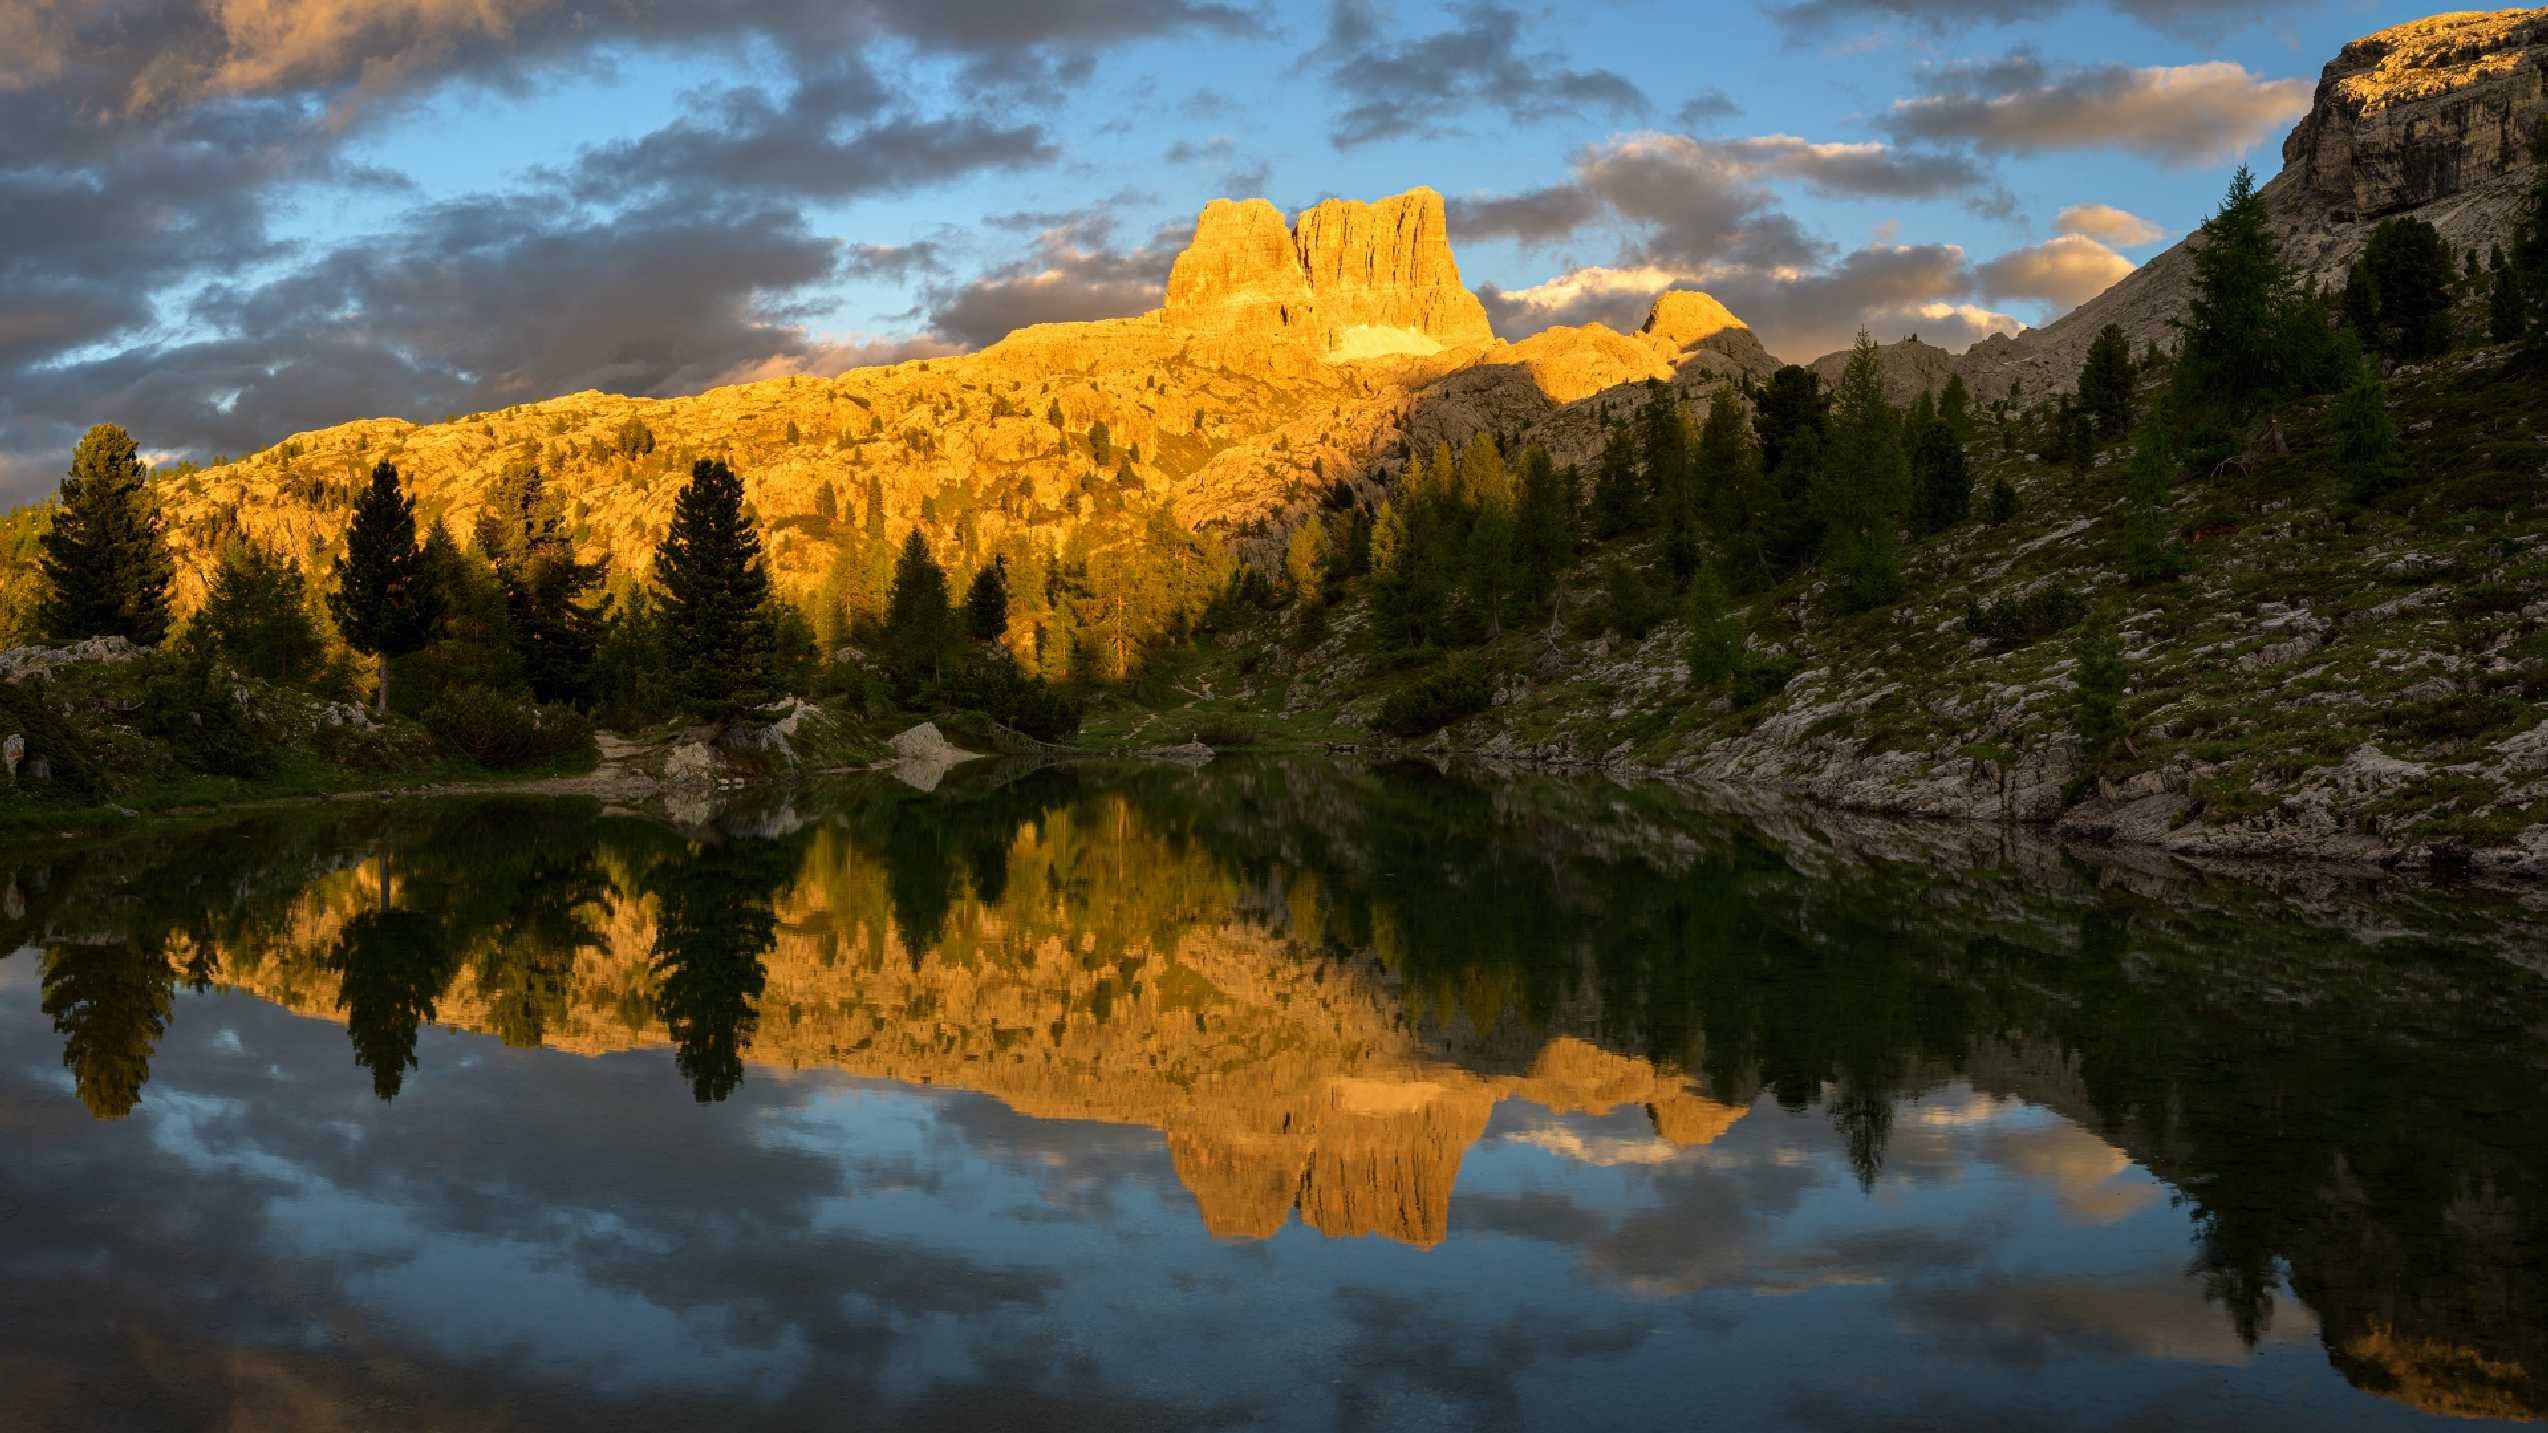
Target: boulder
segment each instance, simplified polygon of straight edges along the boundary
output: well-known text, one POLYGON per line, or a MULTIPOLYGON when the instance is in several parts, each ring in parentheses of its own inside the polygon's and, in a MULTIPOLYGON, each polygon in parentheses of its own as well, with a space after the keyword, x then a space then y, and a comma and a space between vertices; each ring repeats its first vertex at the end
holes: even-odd
POLYGON ((127 662, 137 656, 137 650, 129 640, 121 636, 99 636, 60 646, 31 645, 0 652, 0 679, 13 683, 69 665, 90 662, 127 662))

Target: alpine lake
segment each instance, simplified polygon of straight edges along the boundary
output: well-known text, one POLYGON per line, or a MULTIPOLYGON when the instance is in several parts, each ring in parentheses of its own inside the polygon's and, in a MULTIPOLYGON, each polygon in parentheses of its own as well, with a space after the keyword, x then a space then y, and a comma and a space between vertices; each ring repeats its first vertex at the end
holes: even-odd
POLYGON ((580 801, 336 802, 97 839, 0 843, 0 1426, 65 1431, 996 1429, 2386 1429, 2548 1415, 2548 916, 2542 895, 2289 868, 2213 871, 1996 828, 1890 822, 1591 779, 1241 757, 1208 764, 967 765, 908 784, 879 773, 728 811, 620 811, 580 801))

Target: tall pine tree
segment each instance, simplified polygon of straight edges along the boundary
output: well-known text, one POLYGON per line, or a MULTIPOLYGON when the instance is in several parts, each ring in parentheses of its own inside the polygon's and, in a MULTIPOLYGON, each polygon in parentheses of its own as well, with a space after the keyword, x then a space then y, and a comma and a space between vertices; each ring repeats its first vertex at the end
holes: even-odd
POLYGON ((916 525, 907 536, 893 574, 884 624, 884 636, 887 660, 898 679, 908 687, 941 675, 945 658, 954 643, 957 630, 946 574, 932 554, 925 536, 916 525))
POLYGON ((1861 331, 1836 395, 1831 422, 1831 445, 1820 505, 1825 520, 1824 555, 1833 579, 1835 598, 1844 611, 1862 611, 1887 604, 1898 595, 1900 576, 1897 526, 1909 499, 1910 470, 1902 439, 1900 417, 1884 397, 1879 351, 1872 337, 1861 331))
POLYGON ((688 709, 721 725, 776 697, 777 626, 758 524, 744 509, 742 483, 723 460, 702 459, 676 496, 671 524, 655 553, 655 575, 664 592, 664 626, 676 684, 688 709))
POLYGON ((326 601, 340 635, 354 650, 378 658, 377 710, 387 711, 391 660, 420 648, 433 637, 443 609, 443 595, 433 580, 417 540, 412 499, 403 492, 397 468, 385 461, 375 467, 368 486, 356 502, 346 538, 346 551, 334 561, 335 585, 326 601))
POLYGON ((2240 167, 2219 211, 2202 225, 2193 247, 2194 282, 2186 316, 2178 322, 2182 333, 2175 376, 2181 412, 2217 404, 2232 421, 2245 420, 2275 389, 2280 371, 2276 318, 2290 297, 2291 277, 2250 169, 2240 167))
POLYGON ((60 487, 60 505, 40 542, 40 569, 46 586, 38 608, 38 625, 54 641, 72 641, 117 634, 143 646, 158 646, 171 626, 168 593, 174 567, 135 441, 120 425, 100 424, 90 429, 77 445, 70 470, 60 487))

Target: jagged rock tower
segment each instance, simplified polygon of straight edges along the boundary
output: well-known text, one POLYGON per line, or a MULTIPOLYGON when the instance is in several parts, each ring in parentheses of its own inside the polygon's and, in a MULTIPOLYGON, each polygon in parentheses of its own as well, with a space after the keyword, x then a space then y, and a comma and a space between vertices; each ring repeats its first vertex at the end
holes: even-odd
POLYGON ((1266 199, 1215 200, 1201 212, 1193 240, 1173 265, 1163 313, 1170 326, 1204 333, 1302 341, 1335 358, 1370 357, 1388 353, 1431 353, 1494 341, 1484 308, 1463 284, 1449 244, 1443 202, 1438 192, 1420 187, 1373 203, 1333 198, 1306 210, 1293 225, 1266 199))

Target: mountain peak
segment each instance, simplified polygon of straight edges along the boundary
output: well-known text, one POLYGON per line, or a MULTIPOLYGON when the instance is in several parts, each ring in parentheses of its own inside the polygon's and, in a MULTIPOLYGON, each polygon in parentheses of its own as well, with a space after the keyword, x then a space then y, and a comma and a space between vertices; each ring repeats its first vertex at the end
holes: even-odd
POLYGON ((1371 203, 1333 197, 1305 211, 1287 228, 1282 213, 1265 199, 1214 199, 1199 215, 1193 239, 1176 260, 1168 284, 1163 316, 1172 327, 1208 333, 1305 341, 1330 358, 1356 358, 1394 352, 1427 353, 1493 341, 1483 305, 1464 287, 1449 244, 1442 196, 1431 188, 1420 187, 1371 203))

